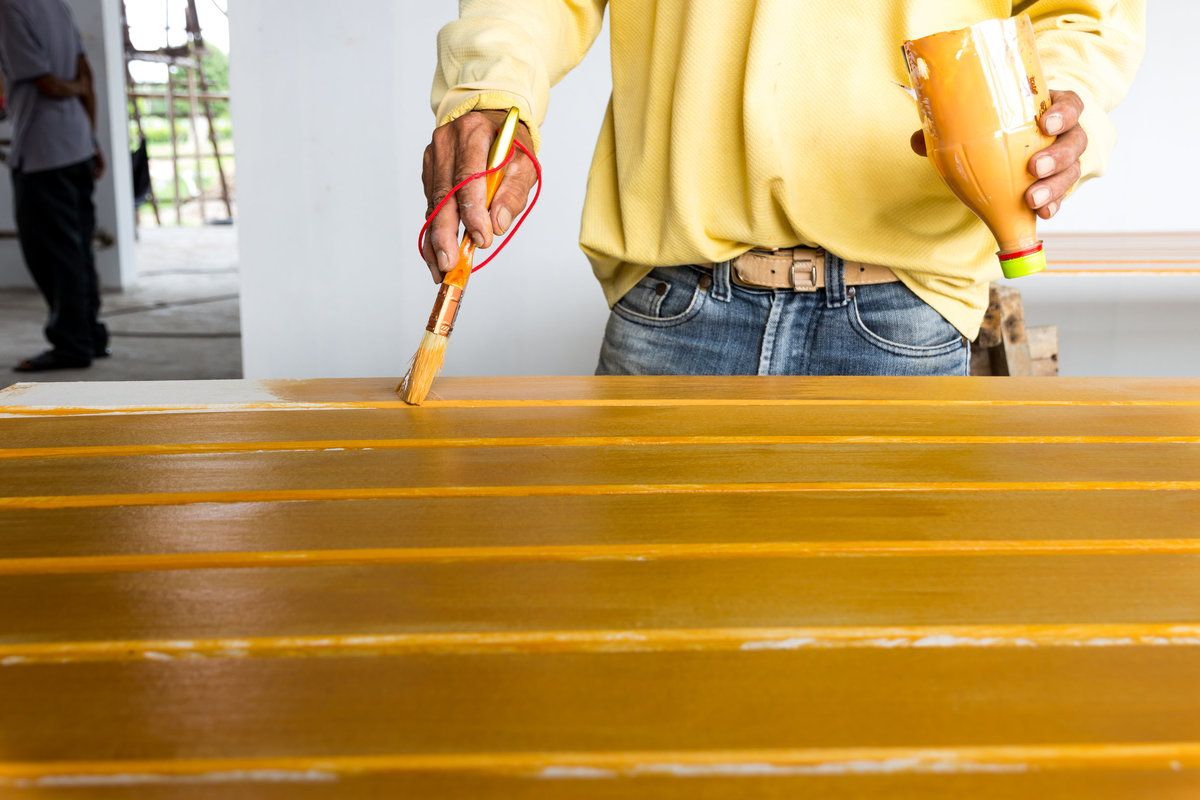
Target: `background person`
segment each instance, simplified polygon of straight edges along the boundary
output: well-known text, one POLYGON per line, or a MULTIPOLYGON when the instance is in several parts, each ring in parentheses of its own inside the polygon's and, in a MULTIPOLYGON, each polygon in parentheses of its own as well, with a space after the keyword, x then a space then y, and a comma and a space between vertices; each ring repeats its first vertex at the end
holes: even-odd
POLYGON ((0 68, 3 72, 14 133, 8 162, 11 169, 17 230, 24 260, 50 310, 44 332, 52 348, 20 362, 14 369, 25 372, 88 367, 94 358, 108 355, 108 332, 99 320, 100 296, 92 246, 95 227, 94 183, 104 171, 104 159, 94 137, 95 103, 92 75, 77 27, 64 0, 0 0, 0 68))

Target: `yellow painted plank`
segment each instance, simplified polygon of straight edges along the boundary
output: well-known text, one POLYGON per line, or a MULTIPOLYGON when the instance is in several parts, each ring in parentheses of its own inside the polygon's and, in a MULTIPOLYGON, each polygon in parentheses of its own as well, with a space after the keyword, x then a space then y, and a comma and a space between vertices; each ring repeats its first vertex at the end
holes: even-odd
POLYGON ((141 554, 94 556, 57 556, 0 559, 0 575, 73 574, 104 572, 135 572, 192 569, 261 568, 437 563, 656 561, 696 560, 733 561, 742 559, 981 556, 1167 554, 1200 554, 1200 538, 1150 539, 1101 539, 1049 540, 861 540, 841 542, 773 542, 600 545, 440 547, 409 547, 258 551, 141 554))
MULTIPOLYGON (((251 637, 344 636, 419 633, 606 631, 618 642, 622 631, 840 627, 849 629, 915 626, 920 630, 864 633, 863 638, 896 637, 915 641, 939 633, 928 626, 998 625, 1018 628, 963 634, 979 638, 1020 639, 1020 625, 1200 625, 1200 555, 1152 554, 1147 555, 792 558, 600 561, 501 561, 85 573, 0 576, 0 644, 3 655, 25 654, 15 646, 32 643, 162 640, 236 640, 251 637)), ((1168 637, 1167 628, 1059 632, 1063 642, 1127 636, 1168 637)), ((734 634, 712 646, 728 648, 763 638, 752 631, 734 634)), ((1196 628, 1179 629, 1180 643, 1200 643, 1196 628)), ((656 634, 665 649, 692 645, 656 634)), ((808 631, 783 632, 771 640, 811 636, 808 631)))
POLYGON ((741 628, 710 628, 453 631, 194 638, 0 643, 0 666, 181 659, 378 657, 414 654, 477 655, 504 653, 651 653, 697 651, 730 651, 936 648, 1077 648, 1200 647, 1200 624, 1147 623, 1017 624, 846 626, 808 626, 741 628))
POLYGON ((715 447, 430 448, 424 449, 172 455, 88 459, 85 469, 72 460, 49 458, 0 461, 0 492, 11 497, 71 495, 284 490, 480 486, 714 485, 763 484, 779 489, 788 483, 846 483, 869 489, 872 483, 905 484, 1059 482, 1106 484, 1132 482, 1186 482, 1200 480, 1200 448, 1183 445, 1129 444, 1121 445, 1062 445, 1051 448, 1037 445, 734 445, 715 447))
MULTIPOLYGON (((833 376, 800 378, 775 376, 730 377, 590 377, 508 378, 444 378, 434 383, 433 391, 438 401, 561 400, 606 400, 669 399, 750 401, 755 400, 888 400, 1036 402, 1192 402, 1200 400, 1200 379, 1141 378, 1125 379, 1101 378, 1064 378, 1040 383, 1034 378, 878 378, 833 376)), ((298 400, 365 389, 361 386, 305 384, 277 388, 279 395, 298 400)))
POLYGON ((960 492, 976 496, 988 493, 1042 493, 1047 491, 1093 493, 1102 491, 1174 493, 1200 491, 1200 481, 1106 481, 990 482, 966 481, 944 482, 824 482, 805 483, 669 484, 534 485, 332 488, 243 490, 0 497, 0 510, 23 510, 97 509, 119 507, 174 506, 192 504, 268 504, 272 503, 446 498, 555 498, 580 496, 665 495, 704 497, 722 494, 758 495, 780 493, 826 493, 839 492, 847 494, 889 492, 903 493, 960 492))
MULTIPOLYGON (((0 669, 0 693, 6 713, 0 744, 6 762, 24 762, 363 756, 390 754, 473 760, 472 754, 820 750, 848 748, 960 748, 1037 745, 1098 746, 1200 742, 1200 647, 1160 648, 865 649, 794 651, 448 656, 304 659, 236 659, 9 666, 0 669)), ((578 757, 567 757, 562 766, 578 765, 578 757)))
POLYGON ((744 408, 733 414, 700 414, 690 407, 498 408, 395 409, 324 411, 300 410, 281 415, 246 412, 9 418, 0 418, 0 459, 29 457, 45 453, 86 456, 105 453, 104 448, 117 448, 116 453, 209 451, 359 447, 461 446, 525 442, 557 446, 585 443, 627 444, 632 443, 720 444, 751 440, 763 442, 871 443, 996 442, 1066 443, 1172 440, 1192 443, 1200 441, 1200 407, 1148 406, 1123 407, 1015 406, 888 407, 881 409, 850 405, 821 411, 796 406, 744 408))
POLYGON ((975 800, 1022 797, 1053 800, 1154 798, 1158 800, 1191 799, 1200 784, 1200 770, 1193 764, 1196 744, 1149 745, 984 747, 932 751, 898 748, 802 751, 601 753, 579 754, 578 765, 561 766, 568 753, 477 755, 478 771, 460 767, 470 761, 460 756, 413 758, 400 755, 311 759, 216 759, 0 765, 0 786, 24 789, 20 797, 76 797, 85 789, 88 797, 179 798, 337 798, 384 797, 569 800, 580 798, 774 798, 819 797, 826 800, 971 798, 975 800))
MULTIPOLYGON (((860 403, 873 406, 937 404, 1094 405, 1200 405, 1200 381, 1193 379, 1103 379, 1067 378, 1051 381, 1016 378, 995 379, 983 378, 741 377, 558 377, 550 378, 443 378, 436 382, 426 407, 430 409, 448 406, 682 404, 721 406, 860 403)), ((404 408, 394 393, 395 377, 372 379, 336 379, 293 381, 236 381, 57 384, 18 384, 0 392, 0 413, 60 416, 101 411, 207 410, 244 409, 269 410, 310 406, 330 408, 404 408)))
POLYGON ((1200 539, 1200 491, 1160 492, 1117 491, 1051 492, 888 492, 830 493, 710 494, 696 499, 667 494, 552 497, 472 497, 264 504, 251 503, 0 511, 0 558, 74 558, 111 555, 312 551, 341 549, 619 546, 635 549, 651 545, 743 544, 761 542, 853 543, 858 542, 961 543, 1111 540, 1129 543, 1173 537, 1200 539))

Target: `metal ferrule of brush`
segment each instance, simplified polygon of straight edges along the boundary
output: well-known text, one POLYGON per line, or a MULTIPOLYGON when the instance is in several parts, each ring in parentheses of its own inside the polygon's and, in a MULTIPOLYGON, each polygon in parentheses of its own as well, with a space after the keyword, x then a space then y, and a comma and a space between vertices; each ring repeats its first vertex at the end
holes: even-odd
POLYGON ((464 292, 463 288, 447 283, 443 283, 440 288, 426 328, 431 333, 441 336, 449 336, 453 328, 464 292))

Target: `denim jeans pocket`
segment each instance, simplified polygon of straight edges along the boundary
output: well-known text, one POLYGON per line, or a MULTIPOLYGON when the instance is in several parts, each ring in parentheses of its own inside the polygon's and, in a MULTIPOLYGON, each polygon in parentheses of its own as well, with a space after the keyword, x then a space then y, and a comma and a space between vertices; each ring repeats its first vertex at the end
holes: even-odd
POLYGON ((624 295, 613 307, 614 313, 631 322, 656 327, 670 327, 685 323, 699 314, 706 302, 711 279, 702 269, 689 266, 681 267, 655 268, 624 295))
POLYGON ((932 357, 945 355, 966 347, 966 340, 952 324, 900 282, 854 287, 852 297, 846 307, 850 327, 863 339, 876 347, 892 354, 915 357, 932 357))

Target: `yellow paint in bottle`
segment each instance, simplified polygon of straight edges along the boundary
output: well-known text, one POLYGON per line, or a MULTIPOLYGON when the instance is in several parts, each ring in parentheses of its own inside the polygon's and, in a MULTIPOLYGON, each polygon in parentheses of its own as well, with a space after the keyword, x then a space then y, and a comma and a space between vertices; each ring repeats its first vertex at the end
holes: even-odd
POLYGON ((1050 104, 1032 26, 1026 13, 1016 17, 988 20, 969 27, 905 42, 903 49, 919 108, 929 160, 953 192, 990 228, 1000 248, 998 255, 1005 277, 1016 278, 1045 270, 1046 258, 1036 231, 1036 213, 1025 203, 1025 194, 1032 179, 1026 168, 1032 155, 1055 141, 1041 131, 1037 121, 1050 104))

